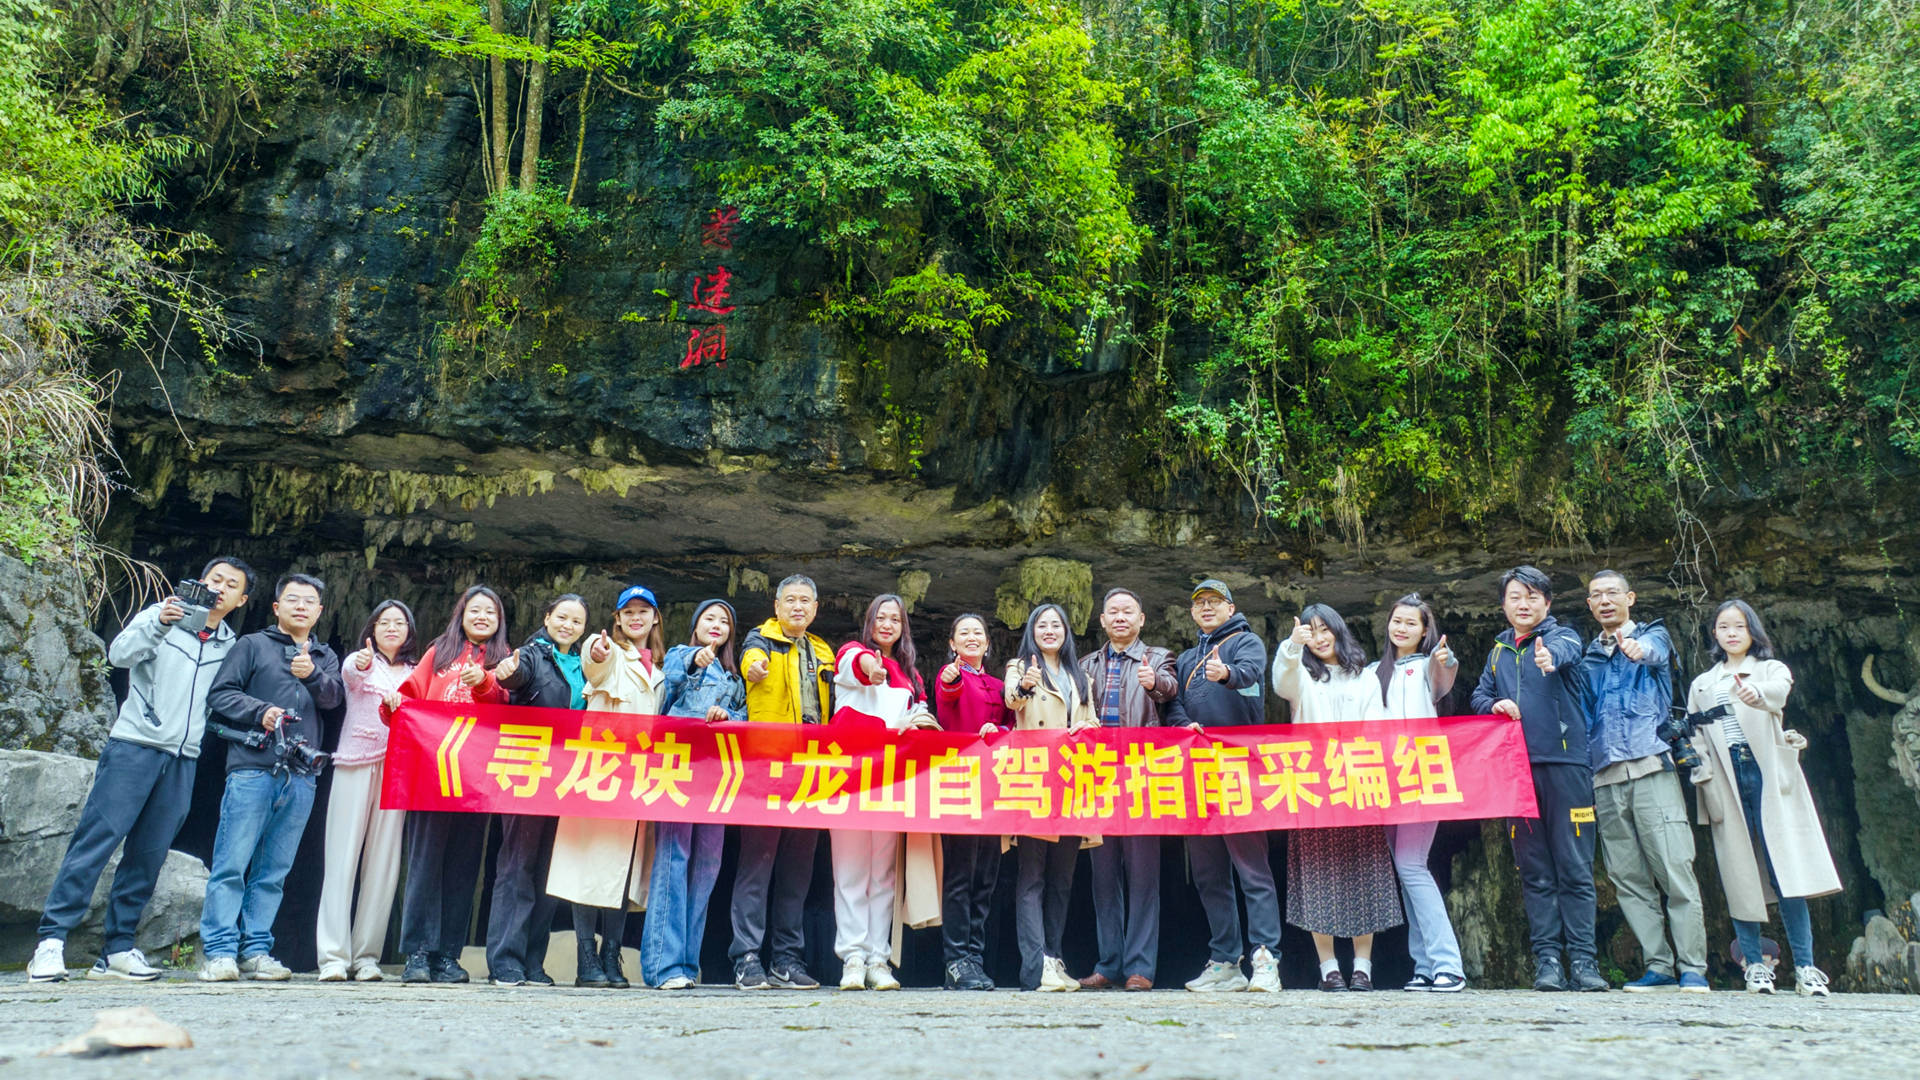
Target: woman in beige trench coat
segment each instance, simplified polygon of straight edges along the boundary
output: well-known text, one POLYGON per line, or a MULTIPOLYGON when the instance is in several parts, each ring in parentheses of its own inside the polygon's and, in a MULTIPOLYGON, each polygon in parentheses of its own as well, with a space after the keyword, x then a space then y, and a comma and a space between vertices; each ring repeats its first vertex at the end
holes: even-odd
POLYGON ((1783 725, 1783 710, 1794 680, 1790 669, 1774 657, 1771 642, 1752 607, 1737 598, 1723 603, 1715 614, 1713 655, 1719 663, 1693 680, 1686 705, 1690 715, 1713 714, 1698 730, 1702 762, 1693 772, 1700 819, 1710 826, 1721 878, 1743 958, 1748 992, 1771 994, 1773 973, 1762 961, 1760 933, 1767 919, 1767 906, 1777 901, 1795 966, 1796 988, 1801 995, 1827 996, 1827 976, 1814 964, 1808 899, 1842 890, 1798 757, 1807 739, 1783 725))
MULTIPOLYGON (((625 988, 630 985, 620 966, 626 910, 644 910, 651 871, 651 824, 643 822, 562 816, 557 826, 548 878, 548 894, 571 901, 578 953, 577 986, 625 988)), ((658 664, 664 653, 657 603, 651 590, 632 584, 619 595, 613 629, 593 635, 584 647, 582 667, 588 693, 588 711, 658 715, 666 681, 658 664)), ((598 783, 591 772, 565 778, 587 792, 598 783)), ((625 761, 625 753, 607 759, 625 761)))

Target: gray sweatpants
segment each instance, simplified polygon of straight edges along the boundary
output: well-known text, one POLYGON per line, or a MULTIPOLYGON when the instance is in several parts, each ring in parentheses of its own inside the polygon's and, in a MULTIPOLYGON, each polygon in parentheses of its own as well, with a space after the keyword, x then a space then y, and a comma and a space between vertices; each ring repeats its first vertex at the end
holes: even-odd
POLYGON ((1606 873, 1614 885, 1623 914, 1641 946, 1648 969, 1673 978, 1685 972, 1706 973, 1707 949, 1700 889, 1693 868, 1695 848, 1677 772, 1663 770, 1637 779, 1595 788, 1595 806, 1606 873))

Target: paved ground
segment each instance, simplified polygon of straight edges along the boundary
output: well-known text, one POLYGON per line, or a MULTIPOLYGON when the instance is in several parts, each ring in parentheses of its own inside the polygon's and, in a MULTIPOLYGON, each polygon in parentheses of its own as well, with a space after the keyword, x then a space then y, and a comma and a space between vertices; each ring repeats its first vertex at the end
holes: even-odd
POLYGON ((1823 1002, 1782 995, 1554 995, 1489 990, 1450 996, 1289 992, 1277 995, 947 993, 922 989, 895 993, 549 990, 318 984, 309 975, 289 983, 210 987, 181 979, 148 986, 80 982, 36 987, 14 972, 0 976, 0 1074, 10 1078, 415 1077, 454 1080, 519 1077, 702 1080, 959 1077, 965 1080, 1263 1078, 1301 1071, 1331 1077, 1538 1077, 1804 1077, 1920 1077, 1920 998, 1841 994, 1823 1002), (196 1048, 87 1060, 38 1058, 38 1051, 91 1026, 94 1010, 140 1003, 190 1031, 196 1048))

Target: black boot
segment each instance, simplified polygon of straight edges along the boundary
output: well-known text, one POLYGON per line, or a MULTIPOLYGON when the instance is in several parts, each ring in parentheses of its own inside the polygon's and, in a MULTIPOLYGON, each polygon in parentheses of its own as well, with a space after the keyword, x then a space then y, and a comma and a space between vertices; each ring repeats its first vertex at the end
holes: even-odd
POLYGON ((607 985, 616 989, 625 989, 631 985, 622 970, 622 953, 621 940, 617 937, 609 937, 600 951, 600 964, 607 985))
POLYGON ((588 988, 606 988, 609 984, 601 965, 599 956, 593 936, 589 934, 578 938, 578 951, 576 986, 588 988))

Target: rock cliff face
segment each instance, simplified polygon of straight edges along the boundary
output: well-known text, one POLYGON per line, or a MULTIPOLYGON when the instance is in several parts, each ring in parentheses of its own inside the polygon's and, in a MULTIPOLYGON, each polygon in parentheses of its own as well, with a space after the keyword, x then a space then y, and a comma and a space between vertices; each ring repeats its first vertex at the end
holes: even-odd
MULTIPOLYGON (((107 539, 178 574, 231 550, 269 575, 297 567, 330 582, 323 634, 350 643, 374 601, 397 595, 438 625, 459 586, 485 579, 507 594, 518 635, 555 589, 585 592, 600 619, 620 582, 641 579, 661 593, 675 637, 701 597, 731 595, 750 621, 768 613, 768 583, 805 571, 823 584, 823 632, 845 636, 872 593, 898 590, 913 599, 923 654, 943 655, 945 622, 965 609, 997 614, 996 649, 1011 647, 1016 617, 1038 599, 1062 600, 1083 628, 1104 589, 1125 583, 1147 598, 1152 639, 1190 642, 1186 593, 1200 576, 1224 577, 1271 643, 1304 601, 1326 600, 1350 614, 1374 647, 1390 600, 1416 588, 1431 597, 1471 671, 1500 626, 1492 584, 1503 567, 1528 559, 1548 568, 1565 595, 1556 611, 1580 624, 1584 574, 1610 564, 1636 577, 1644 614, 1666 616, 1702 667, 1701 607, 1667 581, 1675 555, 1663 540, 1625 538, 1606 550, 1557 546, 1527 522, 1461 524, 1418 512, 1370 529, 1365 545, 1259 531, 1225 485, 1163 436, 1170 395, 1121 348, 1097 345, 1075 367, 1031 350, 1017 332, 998 342, 991 371, 955 373, 915 341, 852 339, 811 317, 834 273, 795 236, 748 223, 722 249, 702 240, 715 201, 694 179, 696 147, 658 142, 644 113, 623 106, 594 114, 581 196, 606 221, 569 247, 550 280, 532 291, 509 358, 475 358, 446 332, 471 317, 452 281, 482 206, 473 103, 460 82, 426 69, 389 84, 353 86, 289 106, 216 192, 167 221, 212 235, 222 254, 204 269, 257 339, 258 352, 230 351, 220 371, 176 360, 159 372, 125 360, 115 416, 134 491, 114 512, 107 539), (730 273, 726 362, 681 363, 717 318, 687 308, 718 266, 730 273)), ((1760 608, 1799 676, 1793 720, 1815 743, 1805 760, 1849 892, 1815 906, 1825 963, 1836 967, 1864 912, 1920 880, 1914 801, 1889 763, 1889 707, 1864 694, 1855 674, 1866 651, 1886 652, 1890 682, 1915 672, 1909 641, 1920 536, 1910 499, 1830 483, 1793 495, 1724 492, 1701 508, 1716 545, 1704 571, 1715 595, 1744 594, 1760 608)), ((1442 832, 1475 978, 1512 982, 1527 959, 1502 828, 1456 826, 1442 832)), ((1636 975, 1635 949, 1616 911, 1603 924, 1617 966, 1636 975)), ((1714 941, 1731 936, 1715 900, 1714 941)), ((1708 852, 1700 876, 1719 894, 1708 852)))
POLYGON ((90 626, 83 584, 72 568, 26 564, 0 553, 0 748, 33 749, 96 758, 115 717, 114 699, 108 683, 105 645, 90 626))

